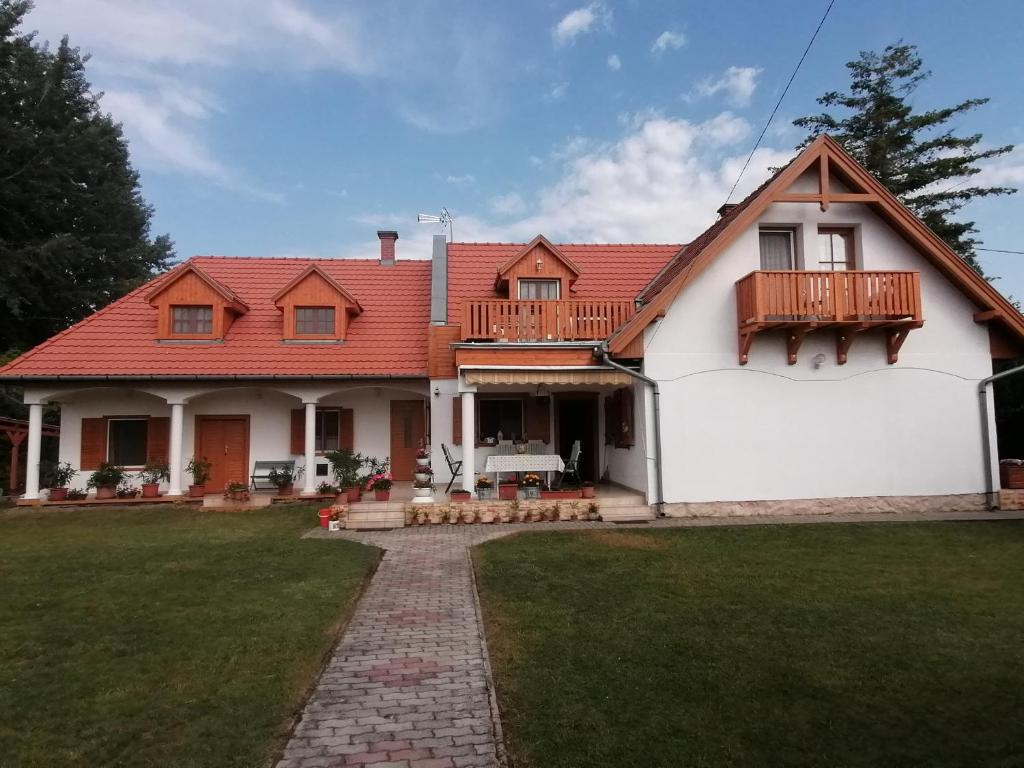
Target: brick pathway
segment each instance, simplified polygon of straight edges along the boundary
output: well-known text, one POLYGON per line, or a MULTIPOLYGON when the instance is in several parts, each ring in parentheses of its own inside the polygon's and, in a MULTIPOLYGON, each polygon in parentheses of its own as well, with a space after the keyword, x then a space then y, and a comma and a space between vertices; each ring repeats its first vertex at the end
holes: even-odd
MULTIPOLYGON (((309 701, 277 768, 313 768, 369 764, 379 768, 458 768, 462 766, 497 766, 501 739, 469 556, 470 546, 518 531, 574 530, 621 527, 606 523, 568 523, 550 523, 413 527, 393 531, 328 533, 317 528, 308 536, 352 539, 386 549, 383 560, 309 701)), ((881 514, 730 518, 670 518, 643 525, 649 528, 847 522, 1021 519, 1024 513, 978 513, 881 514)))

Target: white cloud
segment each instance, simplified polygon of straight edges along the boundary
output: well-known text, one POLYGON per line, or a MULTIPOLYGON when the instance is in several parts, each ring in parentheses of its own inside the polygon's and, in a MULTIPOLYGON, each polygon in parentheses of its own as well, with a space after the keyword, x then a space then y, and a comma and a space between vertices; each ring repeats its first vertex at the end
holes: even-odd
POLYGON ((468 173, 460 175, 454 175, 450 174, 444 179, 448 183, 457 186, 465 186, 472 185, 476 180, 474 175, 468 173))
POLYGON ((982 171, 969 179, 964 186, 1013 186, 1024 185, 1024 147, 1018 146, 1011 152, 978 164, 982 171))
POLYGON ((661 33, 656 39, 652 45, 651 49, 652 53, 661 54, 669 50, 676 50, 684 46, 686 42, 686 38, 683 33, 666 30, 661 33))
POLYGON ((607 28, 611 21, 611 11, 601 2, 593 2, 588 5, 575 9, 564 16, 551 31, 555 40, 558 44, 572 44, 579 35, 592 32, 601 27, 607 28))
POLYGON ((617 71, 621 69, 622 63, 620 58, 617 54, 613 54, 608 57, 607 62, 607 66, 609 70, 613 71, 617 71))
POLYGON ((512 192, 507 194, 494 197, 490 201, 490 207, 493 212, 502 216, 513 216, 522 214, 525 210, 526 206, 524 201, 520 194, 512 192))
POLYGON ((547 91, 544 98, 548 101, 554 102, 561 101, 565 96, 569 87, 569 83, 565 81, 555 84, 547 91))
POLYGON ((755 67, 742 67, 730 66, 717 78, 706 78, 696 85, 695 90, 698 95, 705 97, 713 96, 721 92, 732 105, 739 107, 748 105, 757 86, 757 80, 763 69, 755 67))

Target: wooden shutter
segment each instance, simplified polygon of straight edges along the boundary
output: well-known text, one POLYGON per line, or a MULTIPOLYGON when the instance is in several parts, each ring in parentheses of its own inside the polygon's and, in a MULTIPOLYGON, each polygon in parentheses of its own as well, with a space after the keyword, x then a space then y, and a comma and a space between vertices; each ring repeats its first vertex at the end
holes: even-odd
POLYGON ((456 445, 461 445, 462 439, 462 419, 461 396, 456 395, 452 398, 453 402, 452 425, 452 443, 456 445))
POLYGON ((354 410, 342 408, 339 412, 340 425, 339 430, 339 442, 340 448, 354 451, 354 410))
POLYGON ((148 420, 147 435, 147 461, 169 462, 170 447, 169 442, 169 433, 170 419, 166 417, 152 417, 148 420))
POLYGON ((617 447, 628 448, 632 447, 635 443, 634 401, 633 388, 625 388, 620 390, 619 411, 619 422, 620 426, 616 443, 617 447))
POLYGON ((618 409, 617 405, 618 399, 618 391, 607 395, 604 399, 604 445, 615 445, 616 439, 616 430, 618 409))
POLYGON ((107 418, 99 418, 85 418, 81 419, 80 461, 80 470, 97 470, 100 463, 107 460, 107 418))
POLYGON ((305 413, 304 409, 292 409, 291 414, 290 449, 290 454, 300 455, 304 454, 305 449, 304 445, 305 413))
POLYGON ((550 442, 550 397, 527 396, 525 406, 525 429, 526 437, 530 440, 541 440, 545 442, 550 442))

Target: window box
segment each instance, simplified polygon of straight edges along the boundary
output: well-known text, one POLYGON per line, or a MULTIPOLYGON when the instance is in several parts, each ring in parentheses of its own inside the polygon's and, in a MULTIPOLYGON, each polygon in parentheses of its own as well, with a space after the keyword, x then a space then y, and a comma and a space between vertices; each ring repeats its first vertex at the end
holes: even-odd
POLYGON ((501 482, 503 483, 499 483, 499 500, 514 500, 517 498, 518 484, 514 482, 510 483, 501 482))

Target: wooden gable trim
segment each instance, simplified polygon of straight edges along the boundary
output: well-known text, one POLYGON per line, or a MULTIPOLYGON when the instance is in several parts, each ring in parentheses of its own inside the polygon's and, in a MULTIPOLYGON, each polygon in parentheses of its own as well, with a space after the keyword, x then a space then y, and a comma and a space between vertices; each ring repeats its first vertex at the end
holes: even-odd
POLYGON ((831 137, 824 135, 816 139, 766 186, 759 195, 704 248, 665 288, 608 339, 611 354, 621 354, 659 314, 665 311, 684 286, 690 282, 740 234, 753 224, 769 205, 775 202, 818 202, 823 205, 839 202, 862 202, 871 204, 900 233, 982 309, 997 312, 993 317, 1024 340, 1024 317, 1003 297, 915 216, 831 137), (816 162, 838 170, 863 192, 831 193, 827 187, 818 193, 796 194, 785 191, 816 162))
POLYGON ((243 301, 231 290, 210 276, 196 265, 187 261, 182 267, 167 274, 165 279, 151 292, 146 297, 147 303, 156 306, 155 300, 179 281, 187 274, 193 274, 224 299, 227 306, 239 315, 247 313, 249 309, 248 305, 243 301))
POLYGON ((279 291, 271 298, 276 306, 282 309, 282 299, 291 291, 308 277, 314 274, 318 276, 348 302, 348 311, 352 314, 357 314, 361 312, 362 308, 358 301, 333 278, 317 265, 311 264, 292 279, 279 291))
POLYGON ((558 248, 542 235, 538 234, 535 238, 502 265, 498 267, 495 282, 495 289, 499 288, 508 278, 508 273, 524 258, 532 251, 539 246, 543 247, 547 250, 567 268, 573 275, 573 282, 581 275, 581 269, 558 248))

